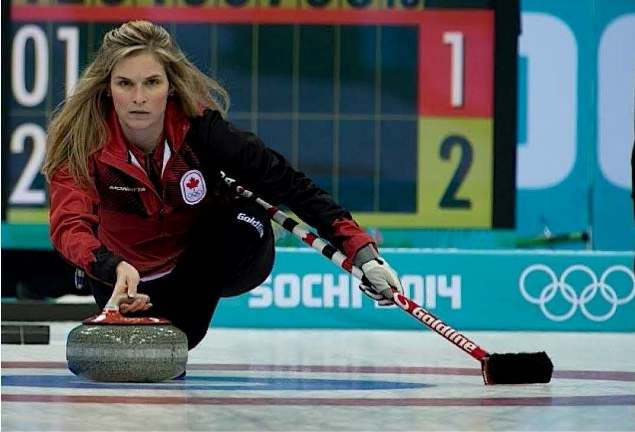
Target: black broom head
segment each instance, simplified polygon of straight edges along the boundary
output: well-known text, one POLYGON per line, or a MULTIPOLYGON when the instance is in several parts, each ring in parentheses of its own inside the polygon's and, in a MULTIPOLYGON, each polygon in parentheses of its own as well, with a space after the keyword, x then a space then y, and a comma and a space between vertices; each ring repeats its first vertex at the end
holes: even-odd
POLYGON ((535 353, 521 353, 491 354, 483 358, 481 362, 482 368, 482 374, 486 385, 499 384, 518 384, 547 383, 551 380, 553 369, 553 363, 545 352, 539 352, 535 353))

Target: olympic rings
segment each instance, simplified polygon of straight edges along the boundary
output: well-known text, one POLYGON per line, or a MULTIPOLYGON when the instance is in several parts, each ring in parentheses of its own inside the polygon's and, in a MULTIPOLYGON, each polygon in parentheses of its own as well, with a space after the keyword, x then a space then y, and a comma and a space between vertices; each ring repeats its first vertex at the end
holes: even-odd
POLYGON ((628 303, 635 297, 635 275, 630 269, 623 265, 617 265, 607 268, 598 279, 593 270, 586 266, 578 264, 568 267, 559 278, 551 268, 543 264, 535 264, 526 268, 520 276, 519 281, 520 292, 528 302, 538 305, 543 314, 552 321, 565 321, 572 317, 579 308, 583 315, 590 320, 600 322, 610 319, 615 313, 618 306, 628 303), (621 299, 615 289, 605 281, 613 272, 623 272, 632 280, 632 287, 630 293, 621 299), (526 278, 534 272, 541 272, 547 275, 551 281, 543 287, 538 297, 533 296, 527 291, 526 278), (580 294, 567 282, 567 278, 574 272, 581 272, 587 274, 591 282, 582 288, 580 294), (587 304, 594 299, 599 291, 601 297, 611 306, 605 314, 594 314, 587 308, 587 304), (571 305, 565 313, 555 314, 546 307, 558 293, 571 305))

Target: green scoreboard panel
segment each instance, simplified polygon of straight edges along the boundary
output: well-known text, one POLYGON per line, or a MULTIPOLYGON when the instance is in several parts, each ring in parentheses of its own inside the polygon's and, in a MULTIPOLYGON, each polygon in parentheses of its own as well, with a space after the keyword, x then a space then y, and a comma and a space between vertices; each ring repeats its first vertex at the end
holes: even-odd
MULTIPOLYGON (((14 0, 4 9, 3 42, 11 54, 3 59, 3 70, 10 75, 10 85, 3 88, 2 152, 3 230, 27 229, 47 225, 47 190, 40 170, 46 148, 46 125, 54 108, 71 92, 81 72, 97 48, 104 33, 117 24, 132 19, 148 19, 168 27, 189 57, 204 71, 222 81, 232 96, 230 119, 240 127, 256 132, 269 146, 281 152, 354 213, 361 224, 379 227, 412 228, 507 228, 513 226, 515 193, 516 51, 518 10, 516 1, 321 0, 14 0)), ((3 239, 3 246, 21 247, 19 239, 9 245, 3 239)))

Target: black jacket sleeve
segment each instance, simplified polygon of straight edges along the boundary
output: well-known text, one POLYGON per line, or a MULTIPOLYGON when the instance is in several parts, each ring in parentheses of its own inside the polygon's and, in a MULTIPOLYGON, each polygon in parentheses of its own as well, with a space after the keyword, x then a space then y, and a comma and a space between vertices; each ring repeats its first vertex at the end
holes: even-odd
MULTIPOLYGON (((294 169, 283 155, 265 146, 256 135, 236 129, 216 111, 206 110, 204 115, 193 122, 193 133, 197 134, 195 146, 200 146, 199 151, 208 166, 215 171, 207 174, 213 178, 220 169, 248 189, 254 192, 273 205, 285 204, 305 222, 318 230, 319 234, 340 247, 340 239, 335 225, 337 220, 352 220, 350 213, 344 208, 335 202, 329 194, 315 184, 303 173, 294 169)), ((360 236, 366 236, 365 240, 358 237, 354 243, 370 243, 373 239, 360 229, 360 236)))
POLYGON ((100 248, 94 250, 93 253, 95 255, 96 261, 92 263, 90 274, 100 280, 113 285, 116 281, 116 271, 117 265, 124 259, 115 255, 102 245, 100 248))

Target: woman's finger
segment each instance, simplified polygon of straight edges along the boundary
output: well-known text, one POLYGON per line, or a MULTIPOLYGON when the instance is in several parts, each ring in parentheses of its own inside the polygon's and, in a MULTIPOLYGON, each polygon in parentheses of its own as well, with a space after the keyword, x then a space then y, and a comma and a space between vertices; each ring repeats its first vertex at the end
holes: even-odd
POLYGON ((133 274, 129 274, 126 278, 127 284, 127 292, 129 297, 134 299, 137 295, 137 287, 139 282, 138 278, 134 275, 133 274))
POLYGON ((145 294, 138 294, 133 298, 128 298, 124 309, 123 304, 122 304, 120 309, 122 313, 142 311, 147 309, 150 307, 145 307, 149 304, 150 300, 149 296, 145 294))
POLYGON ((136 312, 140 310, 144 307, 146 303, 145 299, 144 299, 140 297, 135 297, 133 302, 130 304, 129 309, 130 312, 136 312))

